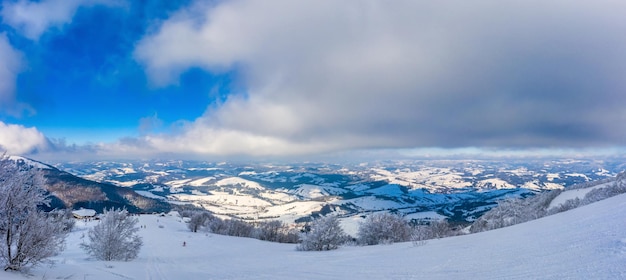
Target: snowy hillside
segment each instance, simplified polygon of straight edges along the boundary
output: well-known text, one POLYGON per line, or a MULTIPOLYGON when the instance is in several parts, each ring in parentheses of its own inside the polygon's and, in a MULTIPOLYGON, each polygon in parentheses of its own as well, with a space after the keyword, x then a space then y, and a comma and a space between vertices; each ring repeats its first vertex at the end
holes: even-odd
POLYGON ((19 164, 25 164, 36 168, 43 169, 52 169, 52 167, 46 164, 27 158, 19 156, 9 156, 8 158, 13 161, 17 162, 19 164))
POLYGON ((573 189, 564 191, 552 200, 548 208, 550 209, 558 206, 563 204, 567 201, 573 199, 583 199, 591 190, 603 188, 613 184, 613 182, 609 183, 605 183, 590 187, 573 189))
POLYGON ((332 211, 346 218, 359 217, 375 211, 394 209, 406 214, 418 214, 422 212, 435 212, 455 221, 473 221, 503 199, 513 197, 527 197, 544 190, 561 189, 575 184, 609 178, 626 168, 622 161, 575 160, 513 160, 499 161, 477 160, 406 160, 343 164, 309 163, 275 164, 251 163, 220 163, 168 160, 152 161, 65 163, 55 165, 60 168, 87 178, 130 188, 147 197, 168 201, 175 204, 188 203, 207 209, 219 215, 225 215, 248 219, 280 219, 288 223, 301 222, 332 211))
POLYGON ((343 247, 336 251, 318 252, 296 251, 293 244, 279 244, 250 239, 189 232, 178 216, 140 216, 140 224, 148 227, 140 231, 145 244, 137 260, 130 262, 104 262, 91 260, 77 247, 87 229, 98 222, 79 223, 69 237, 66 251, 56 258, 57 265, 36 267, 29 276, 0 270, 0 279, 11 280, 38 279, 282 279, 530 279, 626 279, 626 195, 620 195, 570 211, 511 227, 475 234, 428 241, 425 245, 416 247, 411 243, 362 247, 343 247))

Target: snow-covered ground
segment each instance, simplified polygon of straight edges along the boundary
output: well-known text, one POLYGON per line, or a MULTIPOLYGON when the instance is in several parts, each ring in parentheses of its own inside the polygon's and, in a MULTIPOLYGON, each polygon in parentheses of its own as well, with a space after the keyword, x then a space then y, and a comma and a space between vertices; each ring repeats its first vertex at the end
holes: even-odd
POLYGON ((568 200, 575 199, 577 198, 582 200, 586 194, 595 189, 603 188, 608 186, 609 184, 613 184, 613 182, 609 183, 606 183, 591 187, 584 188, 578 189, 572 189, 564 191, 552 200, 548 208, 549 209, 553 208, 565 203, 568 200))
POLYGON ((140 224, 148 226, 140 232, 144 239, 144 246, 137 260, 129 262, 105 262, 90 260, 78 246, 87 229, 98 222, 79 223, 69 237, 66 251, 56 258, 57 264, 51 267, 43 265, 32 270, 30 276, 0 270, 0 279, 12 280, 33 279, 279 279, 512 279, 626 279, 626 195, 621 195, 566 212, 507 228, 475 234, 429 241, 424 245, 416 247, 411 243, 362 247, 343 247, 336 251, 320 252, 297 252, 294 244, 279 244, 244 238, 229 237, 203 233, 191 233, 177 216, 140 216, 140 224))

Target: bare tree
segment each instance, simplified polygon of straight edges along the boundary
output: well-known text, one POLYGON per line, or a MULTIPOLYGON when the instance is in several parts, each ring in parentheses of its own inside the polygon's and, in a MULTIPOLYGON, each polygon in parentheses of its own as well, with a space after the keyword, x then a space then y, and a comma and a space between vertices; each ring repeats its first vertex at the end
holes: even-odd
POLYGON ((327 216, 313 221, 310 232, 302 234, 301 239, 302 241, 297 248, 297 250, 306 251, 323 251, 336 249, 347 240, 347 237, 340 225, 336 216, 327 216))
POLYGON ((57 254, 64 248, 64 242, 66 234, 63 230, 63 224, 55 223, 53 218, 48 216, 37 208, 40 205, 49 205, 43 188, 44 180, 40 171, 30 165, 13 161, 4 155, 0 155, 0 261, 3 261, 5 266, 4 270, 21 270, 36 265, 57 254))
POLYGON ((88 235, 89 243, 82 243, 80 246, 96 259, 108 261, 117 260, 128 261, 136 258, 143 244, 142 239, 137 234, 139 228, 137 227, 138 219, 129 216, 127 210, 105 210, 103 216, 99 224, 88 231, 88 235))

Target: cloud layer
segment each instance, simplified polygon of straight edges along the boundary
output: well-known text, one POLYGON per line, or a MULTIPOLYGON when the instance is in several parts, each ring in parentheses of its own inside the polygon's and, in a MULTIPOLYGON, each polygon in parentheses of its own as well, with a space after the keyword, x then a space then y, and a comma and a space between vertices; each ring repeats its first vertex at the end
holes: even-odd
MULTIPOLYGON (((1 13, 0 50, 0 147, 19 154, 41 152, 110 156, 198 155, 205 156, 272 156, 313 155, 338 151, 372 149, 384 151, 476 150, 480 151, 567 150, 623 147, 626 142, 626 79, 622 78, 626 70, 626 17, 622 16, 626 2, 610 0, 588 1, 541 1, 505 2, 492 0, 439 2, 358 0, 336 1, 243 0, 217 1, 192 0, 184 9, 171 2, 152 4, 116 0, 3 1, 1 13), (132 117, 120 114, 101 122, 102 129, 122 126, 114 122, 137 123, 137 133, 114 143, 101 143, 78 146, 44 136, 40 131, 53 132, 57 120, 47 122, 48 127, 26 128, 38 123, 10 124, 34 109, 23 103, 27 96, 43 105, 56 97, 16 82, 20 71, 43 83, 71 85, 57 88, 57 97, 76 85, 69 77, 69 63, 82 74, 107 70, 118 79, 115 88, 103 88, 100 80, 79 84, 92 99, 67 98, 58 104, 72 104, 70 117, 83 120, 90 106, 107 104, 118 109, 138 112, 132 117), (56 68, 31 70, 28 60, 49 66, 38 50, 52 46, 66 51, 67 64, 52 60, 56 68), (80 37, 98 24, 93 18, 113 20, 113 33, 120 27, 121 36, 80 37), (214 88, 200 99, 197 84, 204 83, 214 88), (125 7, 120 9, 84 9, 99 5, 125 7), (143 87, 144 70, 151 87, 143 87), (162 98, 163 102, 146 102, 147 98, 162 98), (87 46, 83 39, 103 47, 87 46), (121 94, 100 96, 110 90, 121 94), (172 102, 175 97, 192 102, 172 102), (203 105, 207 110, 198 117, 203 105), (192 110, 191 105, 203 104, 192 110)), ((89 80, 91 74, 77 76, 89 80)))
POLYGON ((626 81, 621 75, 626 72, 626 39, 625 3, 620 1, 532 1, 514 2, 488 1, 447 1, 443 2, 401 1, 241 1, 223 1, 213 5, 199 1, 164 21, 155 33, 145 37, 137 46, 134 57, 143 64, 154 85, 175 84, 179 76, 190 68, 199 67, 212 72, 235 71, 246 89, 245 94, 232 95, 222 104, 208 108, 206 114, 175 135, 149 137, 147 141, 160 149, 191 152, 284 154, 358 148, 435 147, 569 147, 621 145, 626 142, 626 93, 626 81))

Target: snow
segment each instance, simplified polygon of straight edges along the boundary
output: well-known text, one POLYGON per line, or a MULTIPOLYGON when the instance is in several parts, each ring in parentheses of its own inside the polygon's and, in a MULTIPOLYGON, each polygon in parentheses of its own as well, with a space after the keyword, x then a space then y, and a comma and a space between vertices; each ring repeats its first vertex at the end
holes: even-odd
POLYGON ((575 199, 577 198, 582 200, 585 196, 586 194, 592 190, 605 187, 609 184, 612 184, 610 183, 604 183, 606 184, 602 184, 595 186, 586 188, 578 189, 573 189, 564 191, 552 200, 548 208, 548 209, 556 207, 564 203, 568 200, 575 199))
POLYGON ((250 239, 189 232, 184 222, 176 215, 165 216, 145 215, 140 217, 140 225, 147 226, 139 232, 145 244, 136 260, 128 262, 107 262, 91 260, 79 247, 86 230, 98 223, 78 221, 76 228, 68 237, 66 250, 56 258, 57 264, 53 266, 39 266, 29 272, 30 276, 0 270, 0 279, 9 280, 42 279, 279 279, 305 278, 310 279, 626 279, 626 195, 621 195, 566 212, 510 227, 476 234, 427 241, 424 245, 416 247, 411 243, 360 247, 347 246, 334 251, 320 252, 297 252, 294 244, 279 244, 250 239))
POLYGON ((465 188, 471 186, 471 183, 464 180, 460 173, 448 168, 440 168, 424 167, 417 171, 411 171, 410 169, 406 169, 390 171, 378 168, 373 168, 371 171, 375 173, 369 177, 373 180, 381 180, 386 181, 390 184, 395 184, 415 189, 416 188, 425 188, 432 191, 436 191, 441 188, 465 188))
POLYGON ((259 199, 249 195, 237 195, 226 192, 214 191, 210 191, 209 195, 198 193, 194 195, 178 194, 169 196, 181 201, 196 202, 209 202, 216 203, 222 205, 231 205, 252 206, 256 207, 267 206, 271 206, 271 203, 261 199, 259 199))
POLYGON ((342 194, 347 192, 346 190, 339 188, 327 186, 323 186, 308 184, 301 184, 295 186, 294 185, 295 189, 291 190, 280 189, 283 191, 308 199, 315 199, 324 197, 332 195, 342 194))
POLYGON ((24 157, 18 156, 9 156, 9 159, 15 162, 18 162, 23 161, 24 163, 36 168, 43 169, 51 169, 51 167, 45 164, 40 163, 40 162, 29 159, 24 157))
POLYGON ((280 219, 286 222, 293 222, 295 219, 309 215, 313 212, 318 211, 322 208, 325 203, 320 201, 298 201, 289 203, 267 207, 260 217, 280 217, 280 219))
POLYGON ((197 179, 192 181, 187 184, 191 186, 196 186, 196 187, 200 186, 204 186, 208 182, 215 179, 214 177, 204 177, 206 178, 197 179))
POLYGON ((567 175, 565 176, 575 177, 579 177, 584 178, 588 181, 590 181, 590 178, 584 174, 578 173, 569 173, 564 175, 567 175))
POLYGON ((550 181, 554 181, 555 179, 559 179, 560 177, 561 176, 557 173, 549 173, 547 174, 546 175, 546 176, 549 182, 550 181))
POLYGON ((216 183, 217 186, 242 186, 246 188, 261 190, 265 189, 259 184, 255 182, 238 177, 231 177, 229 178, 223 179, 217 182, 216 183))
POLYGON ((92 209, 79 209, 81 210, 76 210, 72 211, 72 214, 82 217, 92 217, 96 215, 96 211, 92 209))
POLYGON ((501 179, 495 178, 491 179, 488 179, 482 180, 477 183, 478 186, 482 188, 505 189, 511 189, 516 188, 515 186, 501 179))
POLYGON ((181 180, 177 180, 166 182, 164 184, 169 186, 172 188, 180 188, 187 185, 187 184, 193 180, 189 179, 183 179, 181 180))
POLYGON ((446 218, 446 217, 435 212, 431 211, 424 211, 426 212, 421 212, 413 213, 406 215, 403 217, 407 220, 415 219, 420 220, 442 220, 446 218))
POLYGON ((143 182, 142 180, 121 181, 114 180, 107 180, 107 182, 118 186, 127 187, 131 187, 135 185, 139 184, 143 182))
POLYGON ((162 200, 166 200, 166 198, 158 195, 156 195, 148 191, 136 190, 135 192, 140 195, 145 197, 162 200))

